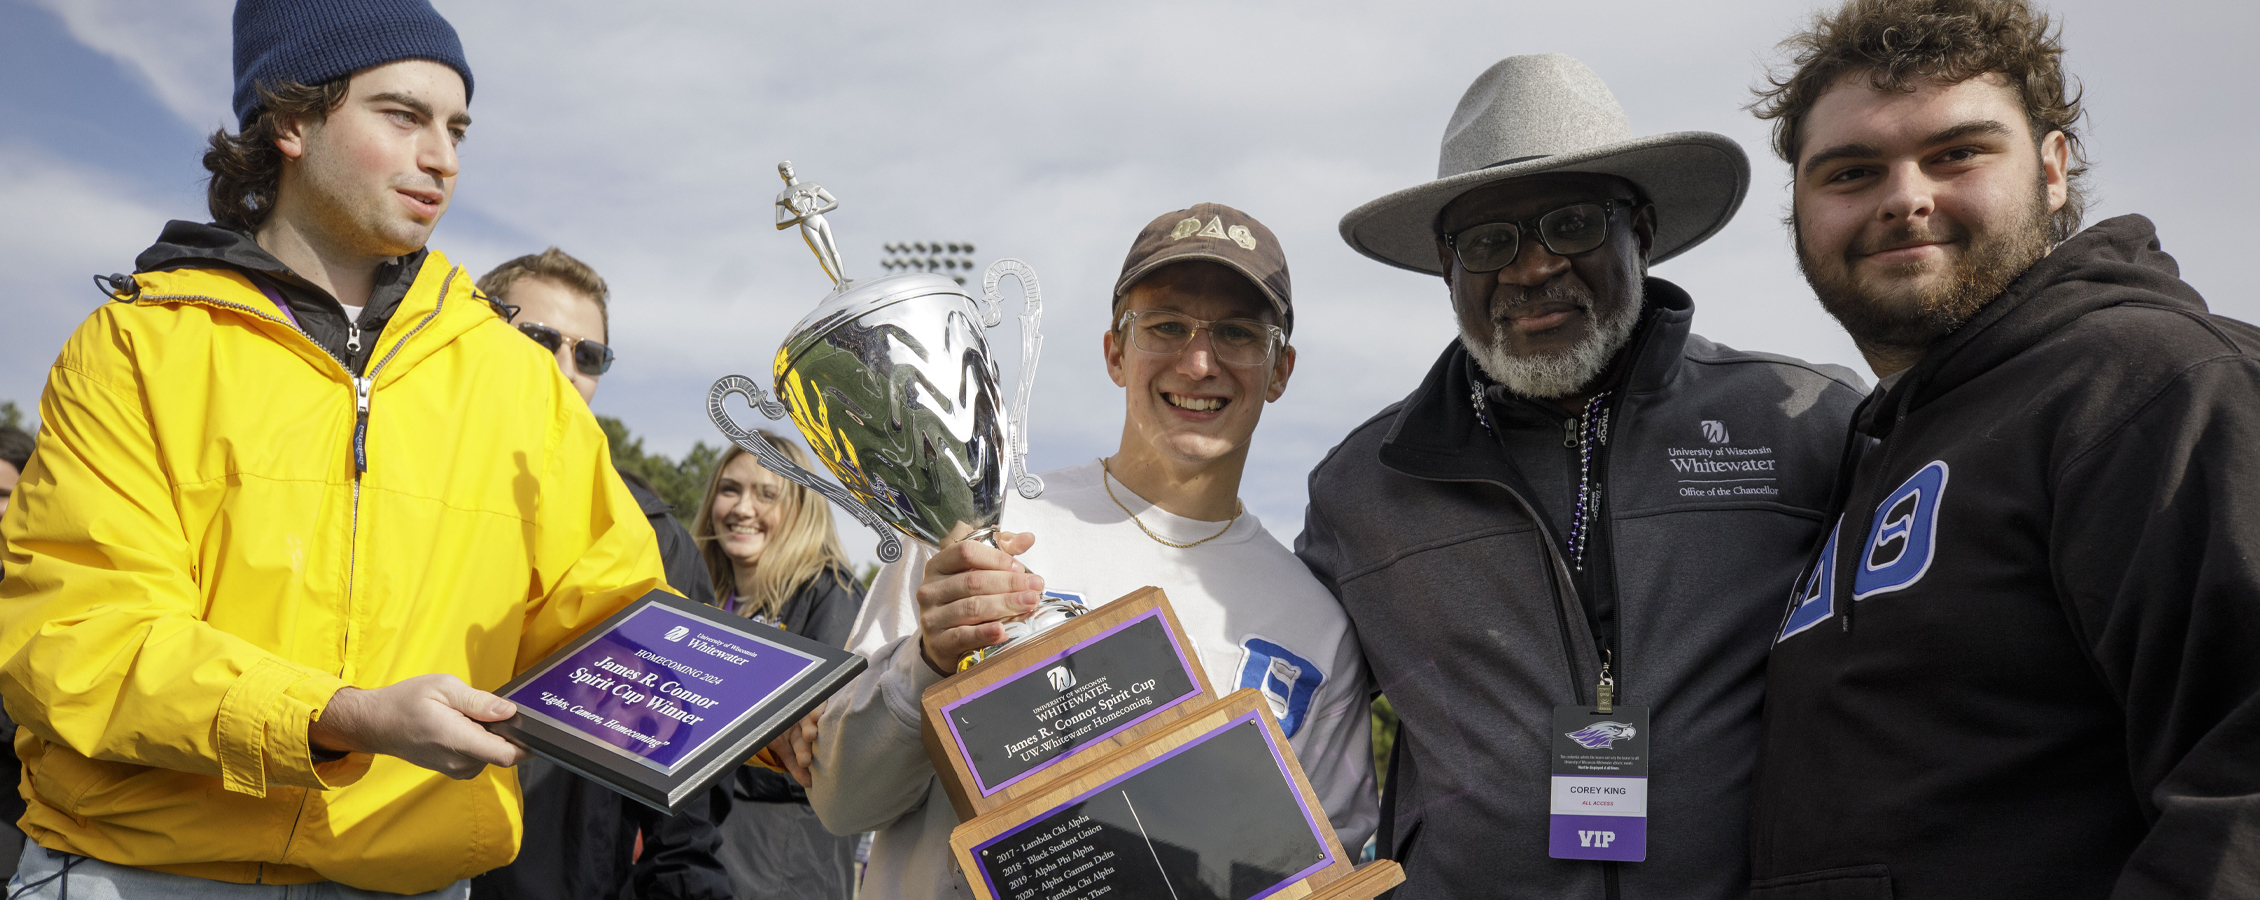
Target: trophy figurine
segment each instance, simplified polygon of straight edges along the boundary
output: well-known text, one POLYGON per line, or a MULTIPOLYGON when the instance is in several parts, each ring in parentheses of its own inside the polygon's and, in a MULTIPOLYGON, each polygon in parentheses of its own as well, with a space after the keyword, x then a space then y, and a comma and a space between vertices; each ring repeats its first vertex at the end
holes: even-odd
MULTIPOLYGON (((1041 495, 1042 480, 1026 471, 1026 414, 1040 347, 1040 291, 1034 271, 1020 259, 1000 259, 986 269, 978 302, 949 278, 921 271, 864 279, 848 278, 826 215, 840 204, 823 186, 798 179, 789 160, 777 166, 786 187, 776 199, 776 228, 796 227, 835 286, 787 336, 774 359, 772 393, 743 375, 718 379, 708 394, 709 415, 717 428, 771 471, 818 492, 879 533, 878 558, 891 564, 902 556, 898 532, 933 548, 954 537, 995 544, 1008 482, 1026 499, 1041 495), (1008 274, 1019 282, 1023 296, 1021 376, 1007 416, 985 329, 1002 323, 1000 281, 1008 274), (838 483, 832 484, 795 465, 733 419, 723 404, 736 393, 771 420, 788 416, 838 483)), ((1035 612, 1006 623, 1006 641, 962 659, 960 670, 1083 611, 1078 604, 1048 596, 1035 612)))

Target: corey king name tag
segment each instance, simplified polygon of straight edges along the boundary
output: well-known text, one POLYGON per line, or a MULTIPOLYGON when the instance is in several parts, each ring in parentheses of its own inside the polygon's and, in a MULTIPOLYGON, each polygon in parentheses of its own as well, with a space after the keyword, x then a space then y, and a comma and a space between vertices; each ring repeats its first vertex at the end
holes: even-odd
POLYGON ((1549 855, 1554 858, 1636 862, 1645 860, 1649 746, 1651 736, 1648 707, 1618 705, 1605 714, 1588 707, 1556 707, 1554 722, 1549 855))

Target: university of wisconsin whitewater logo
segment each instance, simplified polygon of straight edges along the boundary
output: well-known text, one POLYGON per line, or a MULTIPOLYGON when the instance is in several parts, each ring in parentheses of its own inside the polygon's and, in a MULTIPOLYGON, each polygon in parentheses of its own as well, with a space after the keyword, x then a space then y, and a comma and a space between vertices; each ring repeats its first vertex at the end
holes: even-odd
POLYGON ((677 625, 664 634, 664 639, 671 642, 678 642, 688 635, 690 630, 687 626, 677 625))
POLYGON ((1704 439, 1713 444, 1724 444, 1730 441, 1728 429, 1723 421, 1717 420, 1702 420, 1700 424, 1704 439))
POLYGON ((1593 723, 1577 731, 1564 735, 1587 749, 1612 749, 1615 741, 1632 739, 1637 733, 1636 728, 1629 724, 1613 721, 1602 721, 1593 723))
POLYGON ((1063 665, 1055 666, 1046 673, 1049 684, 1055 692, 1063 692, 1077 684, 1076 676, 1063 665))

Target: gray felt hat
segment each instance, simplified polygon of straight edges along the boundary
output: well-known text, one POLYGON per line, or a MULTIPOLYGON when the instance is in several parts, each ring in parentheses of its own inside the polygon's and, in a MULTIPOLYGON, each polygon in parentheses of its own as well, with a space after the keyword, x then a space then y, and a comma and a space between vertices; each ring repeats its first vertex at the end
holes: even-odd
POLYGON ((1596 173, 1627 178, 1656 206, 1658 223, 1651 264, 1668 259, 1711 237, 1731 219, 1746 194, 1750 177, 1747 156, 1733 139, 1710 132, 1680 132, 1633 138, 1624 112, 1604 82, 1582 62, 1561 53, 1503 58, 1478 77, 1463 96, 1444 133, 1437 180, 1386 195, 1350 211, 1339 224, 1342 237, 1361 254, 1404 268, 1440 275, 1434 227, 1437 215, 1451 200, 1474 188, 1503 180, 1550 172, 1596 173))

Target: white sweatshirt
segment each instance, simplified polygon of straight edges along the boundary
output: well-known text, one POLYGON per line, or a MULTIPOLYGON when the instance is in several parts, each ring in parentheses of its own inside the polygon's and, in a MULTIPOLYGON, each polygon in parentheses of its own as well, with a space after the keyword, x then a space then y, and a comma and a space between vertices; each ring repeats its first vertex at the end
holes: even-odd
MULTIPOLYGON (((1101 605, 1149 584, 1163 588, 1219 696, 1244 687, 1261 687, 1352 860, 1378 824, 1378 802, 1372 765, 1368 674, 1345 612, 1296 557, 1265 530, 1254 514, 1244 515, 1222 535, 1192 548, 1167 547, 1144 534, 1102 488, 1099 463, 1042 473, 1046 488, 1036 501, 1013 497, 1006 505, 1004 528, 1036 534, 1036 545, 1020 559, 1045 580, 1047 593, 1076 594, 1088 605, 1101 605)), ((921 693, 941 678, 921 658, 915 593, 930 553, 913 541, 902 559, 878 572, 848 648, 869 658, 872 667, 828 701, 823 711, 810 802, 827 828, 839 834, 876 830, 861 895, 868 900, 921 900, 972 896, 949 851, 949 832, 960 822, 929 761, 921 739, 921 693)), ((1155 533, 1179 544, 1215 535, 1223 523, 1185 519, 1160 510, 1114 481, 1112 493, 1155 533)))

